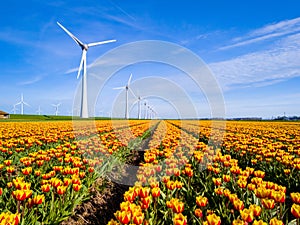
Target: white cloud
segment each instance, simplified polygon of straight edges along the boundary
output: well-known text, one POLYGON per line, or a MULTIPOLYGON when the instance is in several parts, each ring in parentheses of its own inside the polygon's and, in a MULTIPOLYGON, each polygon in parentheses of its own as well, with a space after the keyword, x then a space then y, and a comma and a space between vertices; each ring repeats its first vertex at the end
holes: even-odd
POLYGON ((235 43, 221 47, 219 50, 226 50, 231 48, 238 47, 258 42, 278 37, 284 36, 289 34, 293 34, 300 31, 300 17, 294 19, 281 21, 277 23, 270 24, 258 29, 252 31, 245 36, 234 38, 232 41, 235 43))
POLYGON ((212 63, 209 65, 219 81, 225 89, 231 88, 236 85, 241 86, 264 86, 272 84, 276 82, 288 79, 294 77, 300 76, 300 64, 299 60, 300 56, 300 33, 298 33, 284 38, 276 42, 270 49, 246 54, 235 58, 216 63, 212 63))
POLYGON ((42 76, 37 76, 29 80, 25 81, 19 83, 19 85, 28 85, 33 84, 41 80, 42 78, 42 76))

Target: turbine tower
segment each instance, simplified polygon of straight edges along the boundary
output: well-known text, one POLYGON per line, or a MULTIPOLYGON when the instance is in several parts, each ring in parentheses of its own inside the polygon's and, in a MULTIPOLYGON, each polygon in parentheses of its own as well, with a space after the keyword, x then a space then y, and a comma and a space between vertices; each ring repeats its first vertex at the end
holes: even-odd
POLYGON ((51 105, 55 107, 55 115, 57 116, 59 112, 58 109, 58 108, 61 104, 60 102, 59 104, 55 104, 57 105, 53 104, 51 105))
POLYGON ((142 99, 140 95, 138 98, 138 119, 141 119, 141 99, 142 99))
POLYGON ((87 44, 86 44, 82 42, 75 36, 63 26, 58 22, 57 23, 82 49, 82 55, 78 71, 77 78, 78 79, 80 75, 80 74, 82 70, 82 89, 81 100, 80 117, 83 118, 87 118, 89 117, 88 110, 88 99, 87 92, 88 94, 87 87, 87 73, 86 75, 87 70, 86 65, 87 67, 87 62, 86 64, 87 58, 87 51, 89 47, 95 46, 112 42, 114 42, 117 40, 108 40, 99 42, 95 42, 87 44))
POLYGON ((41 115, 41 110, 40 106, 39 106, 37 111, 35 111, 39 114, 37 115, 41 115))
POLYGON ((116 90, 119 89, 125 89, 126 93, 125 100, 125 119, 128 119, 129 118, 128 105, 128 91, 130 91, 135 97, 135 95, 132 90, 131 90, 129 86, 132 78, 132 74, 131 74, 128 81, 126 86, 114 88, 112 88, 116 90))
POLYGON ((29 104, 24 101, 23 96, 23 92, 21 95, 21 101, 15 104, 16 105, 21 105, 21 115, 23 115, 24 111, 24 105, 29 106, 31 106, 29 104))

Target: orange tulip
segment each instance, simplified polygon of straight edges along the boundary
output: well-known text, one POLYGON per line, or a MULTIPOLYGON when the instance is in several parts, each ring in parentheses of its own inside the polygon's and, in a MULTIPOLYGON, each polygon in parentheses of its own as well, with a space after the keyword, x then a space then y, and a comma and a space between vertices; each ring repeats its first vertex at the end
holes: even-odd
POLYGON ((82 185, 77 184, 73 184, 73 186, 72 186, 74 191, 78 192, 82 187, 82 185))
POLYGON ((136 225, 142 224, 144 220, 144 216, 143 212, 139 211, 137 211, 133 213, 133 220, 134 224, 138 224, 136 225))
POLYGON ((260 216, 262 210, 260 206, 258 205, 252 204, 254 205, 250 205, 249 209, 253 212, 254 216, 258 217, 259 216, 260 216))
POLYGON ((33 200, 32 198, 34 204, 38 205, 43 203, 43 202, 45 198, 45 196, 43 195, 38 195, 34 197, 33 196, 33 200))
POLYGON ((213 181, 216 186, 220 186, 222 183, 222 179, 220 178, 212 178, 213 181))
POLYGON ((173 220, 173 224, 176 225, 186 225, 187 223, 187 219, 183 214, 179 213, 180 214, 175 214, 173 220))
POLYGON ((117 211, 115 215, 118 220, 123 224, 128 224, 130 222, 131 218, 131 212, 129 211, 117 211))
POLYGON ((150 188, 148 187, 142 187, 140 190, 139 195, 141 198, 145 198, 149 196, 150 192, 150 188))
POLYGON ((298 205, 294 203, 291 208, 291 212, 295 218, 300 218, 300 205, 298 205))
POLYGON ((45 184, 41 186, 42 193, 43 192, 49 192, 51 187, 51 185, 49 184, 45 184))
POLYGON ((178 213, 182 213, 184 210, 184 203, 179 201, 176 201, 173 206, 173 212, 178 213))
POLYGON ((267 223, 262 220, 256 221, 258 220, 254 220, 252 224, 253 225, 269 225, 267 223))
POLYGON ((68 187, 64 186, 58 186, 57 188, 57 192, 59 195, 63 195, 66 191, 66 188, 68 187))
POLYGON ((240 211, 240 212, 241 217, 245 222, 250 223, 253 221, 254 217, 253 211, 249 209, 244 209, 240 211))
POLYGON ((23 201, 28 198, 32 195, 32 190, 16 190, 15 192, 14 190, 12 194, 15 199, 19 201, 23 201))
POLYGON ((263 206, 265 207, 263 208, 269 209, 273 209, 275 206, 275 201, 272 199, 262 199, 261 201, 263 206))
POLYGON ((194 213, 197 218, 202 218, 203 216, 202 210, 198 208, 196 209, 195 209, 194 213))
POLYGON ((235 200, 234 200, 233 204, 235 209, 237 210, 241 210, 244 209, 244 205, 243 201, 242 201, 238 199, 237 199, 235 200))
POLYGON ((151 191, 153 197, 155 198, 160 196, 160 188, 158 187, 154 187, 151 191))
POLYGON ((276 202, 281 203, 285 202, 285 193, 280 191, 273 191, 272 189, 270 196, 270 197, 276 201, 276 202))
POLYGON ((223 178, 224 182, 229 182, 231 180, 231 176, 229 175, 225 175, 224 173, 223 178))
POLYGON ((284 225, 283 221, 279 220, 276 218, 272 218, 269 223, 269 225, 284 225))
POLYGON ((208 225, 220 225, 221 223, 221 218, 215 214, 213 214, 215 213, 211 214, 206 217, 206 222, 207 220, 208 225))
POLYGON ((300 193, 298 192, 294 192, 296 193, 291 193, 290 195, 293 202, 296 203, 300 204, 300 193))
POLYGON ((198 196, 197 198, 196 196, 196 204, 200 207, 205 207, 208 203, 208 199, 207 198, 202 196, 198 196))

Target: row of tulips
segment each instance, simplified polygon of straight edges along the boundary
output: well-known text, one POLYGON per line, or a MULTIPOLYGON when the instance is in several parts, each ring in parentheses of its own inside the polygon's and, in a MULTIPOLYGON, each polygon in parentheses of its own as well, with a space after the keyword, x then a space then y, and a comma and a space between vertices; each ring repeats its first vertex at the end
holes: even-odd
POLYGON ((114 124, 110 121, 95 121, 97 122, 84 121, 80 124, 77 120, 76 125, 70 121, 58 122, 48 122, 0 123, 0 210, 0 224, 58 224, 72 214, 75 207, 89 197, 89 189, 97 178, 112 170, 116 165, 111 164, 111 155, 114 155, 118 150, 126 147, 126 144, 119 140, 116 133, 122 133, 122 130, 131 129, 134 138, 142 134, 142 132, 150 128, 149 122, 131 121, 130 122, 120 121, 114 124))
POLYGON ((197 121, 164 121, 159 124, 149 144, 149 148, 144 155, 144 161, 137 174, 139 181, 124 194, 124 201, 115 215, 116 219, 111 220, 108 224, 174 224, 178 225, 191 224, 206 224, 210 225, 223 224, 278 224, 299 223, 300 214, 299 193, 299 124, 295 123, 231 122, 227 124, 225 134, 222 126, 216 134, 219 138, 223 136, 222 145, 210 145, 217 142, 209 142, 211 130, 211 121, 200 121, 200 127, 197 121), (290 156, 289 163, 282 163, 277 156, 282 158, 290 156), (256 145, 257 151, 251 151, 256 145), (273 140, 275 134, 277 139, 273 140), (269 154, 274 152, 274 156, 269 154))

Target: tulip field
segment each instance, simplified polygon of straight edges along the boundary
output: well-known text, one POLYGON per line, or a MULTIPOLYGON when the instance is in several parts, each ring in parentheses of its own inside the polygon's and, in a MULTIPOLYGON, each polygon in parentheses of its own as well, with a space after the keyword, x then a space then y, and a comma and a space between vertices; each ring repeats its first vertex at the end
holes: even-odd
MULTIPOLYGON (((75 208, 92 199, 91 188, 104 189, 106 187, 95 187, 98 178, 122 182, 126 180, 134 180, 133 184, 123 183, 127 188, 112 218, 107 219, 107 225, 135 224, 152 225, 160 224, 167 225, 203 224, 207 225, 240 224, 300 225, 300 122, 243 121, 175 120, 80 120, 76 121, 64 121, 0 122, 0 224, 60 224, 78 212, 75 208), (126 168, 130 167, 130 158, 137 155, 137 150, 140 155, 136 172, 130 179, 126 173, 126 168)), ((81 224, 101 224, 96 221, 88 221, 81 215, 83 219, 81 224)))

